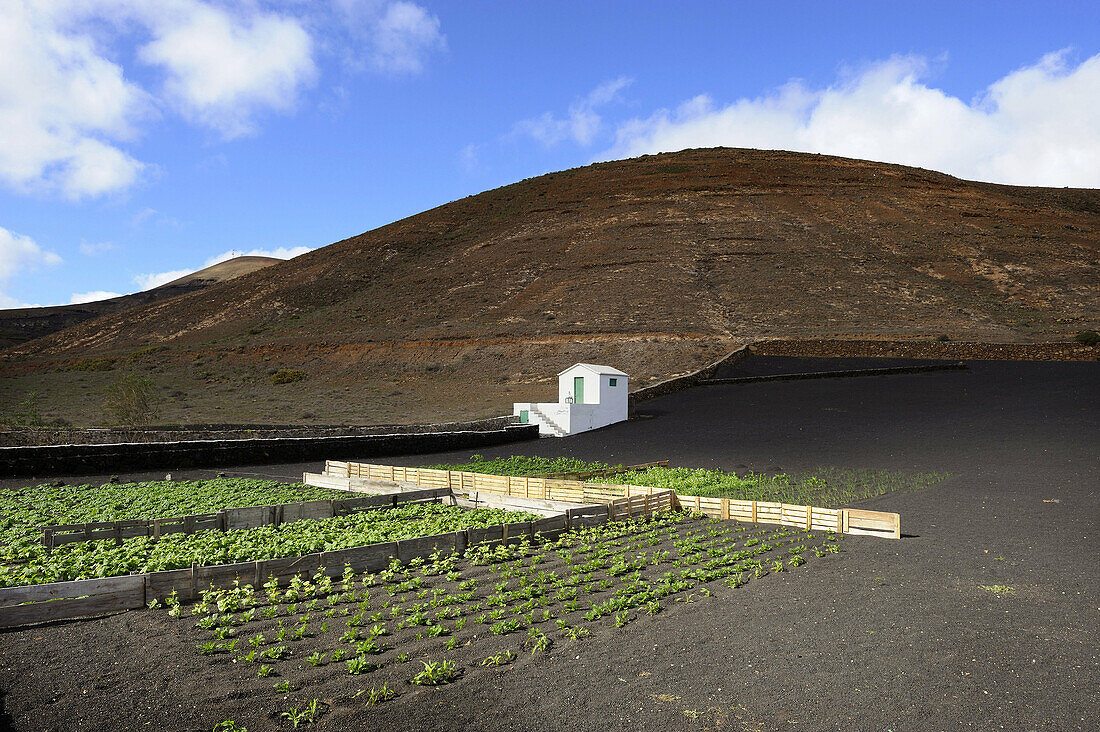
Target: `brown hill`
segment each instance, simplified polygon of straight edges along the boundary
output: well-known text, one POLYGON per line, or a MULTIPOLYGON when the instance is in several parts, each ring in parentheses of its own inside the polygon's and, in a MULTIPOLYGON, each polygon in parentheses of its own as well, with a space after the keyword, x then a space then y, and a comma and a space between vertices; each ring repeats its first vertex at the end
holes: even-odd
POLYGON ((1100 299, 1100 190, 1020 188, 973 183, 926 170, 842 158, 782 152, 712 149, 648 156, 544 175, 448 204, 284 262, 181 297, 106 316, 6 351, 0 359, 0 395, 10 401, 38 384, 48 413, 78 422, 96 421, 95 398, 117 374, 64 371, 91 357, 113 357, 116 371, 141 349, 166 348, 134 360, 171 394, 163 414, 170 421, 305 421, 366 423, 455 419, 510 411, 510 401, 552 397, 551 374, 577 360, 608 362, 633 374, 635 386, 694 368, 747 341, 760 338, 933 340, 937 338, 990 342, 1062 341, 1097 322, 1100 299), (305 380, 274 386, 268 376, 277 368, 301 369, 305 380))
POLYGON ((137 306, 167 299, 198 290, 218 282, 225 281, 270 265, 283 260, 274 258, 255 256, 241 256, 208 267, 149 290, 97 301, 68 305, 0 310, 0 349, 45 336, 84 321, 137 306))

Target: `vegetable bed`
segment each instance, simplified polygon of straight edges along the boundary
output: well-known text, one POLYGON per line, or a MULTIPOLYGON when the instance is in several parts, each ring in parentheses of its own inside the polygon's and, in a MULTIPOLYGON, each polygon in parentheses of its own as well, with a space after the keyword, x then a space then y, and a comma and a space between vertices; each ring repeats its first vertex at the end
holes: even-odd
MULTIPOLYGON (((250 701, 249 725, 282 721, 285 728, 365 710, 411 692, 415 686, 438 686, 470 677, 473 684, 491 686, 496 678, 491 670, 512 664, 521 656, 543 656, 558 646, 578 644, 564 656, 569 660, 591 650, 604 654, 638 623, 644 636, 653 631, 647 620, 681 603, 705 602, 717 593, 716 612, 720 612, 728 592, 771 575, 769 581, 795 574, 808 562, 839 553, 841 536, 782 527, 755 527, 680 513, 663 513, 652 517, 568 532, 559 538, 472 548, 465 557, 445 555, 392 564, 381 572, 357 574, 349 567, 336 580, 320 572, 295 576, 287 585, 276 582, 203 591, 200 603, 186 605, 171 595, 165 604, 170 621, 163 631, 183 637, 196 656, 208 657, 204 672, 217 677, 220 686, 239 688, 250 701), (606 642, 581 651, 582 644, 596 635, 606 642)), ((335 728, 356 726, 332 719, 335 728)))
POLYGON ((104 493, 88 488, 81 489, 90 507, 80 507, 76 491, 71 491, 53 507, 48 502, 51 488, 43 487, 0 495, 3 517, 0 522, 0 586, 15 586, 173 569, 287 557, 460 530, 540 518, 531 514, 493 509, 466 510, 435 503, 418 503, 397 508, 363 512, 324 520, 310 520, 229 532, 203 531, 192 534, 170 534, 158 540, 140 536, 117 543, 111 540, 67 544, 48 551, 37 542, 39 522, 106 520, 162 516, 234 506, 345 496, 341 493, 301 486, 290 486, 264 481, 208 481, 201 483, 159 483, 104 487, 104 493), (141 487, 148 487, 153 496, 142 496, 141 487), (123 503, 131 495, 135 503, 123 503))
POLYGON ((11 491, 0 491, 0 563, 25 558, 40 538, 40 526, 74 524, 121 520, 162 518, 217 511, 224 508, 275 504, 348 497, 344 493, 297 483, 289 484, 268 480, 240 479, 216 479, 203 481, 152 481, 139 483, 69 486, 38 485, 11 491))
MULTIPOLYGON (((672 490, 678 494, 776 502, 832 508, 891 492, 923 489, 946 478, 946 474, 843 469, 823 467, 797 474, 764 475, 750 472, 742 475, 724 471, 681 467, 651 467, 641 470, 620 472, 595 479, 591 482, 644 486, 672 490)), ((622 467, 568 458, 547 458, 527 456, 516 456, 486 460, 475 453, 466 463, 447 465, 432 465, 433 469, 465 471, 498 475, 520 476, 571 471, 581 472, 622 467)))

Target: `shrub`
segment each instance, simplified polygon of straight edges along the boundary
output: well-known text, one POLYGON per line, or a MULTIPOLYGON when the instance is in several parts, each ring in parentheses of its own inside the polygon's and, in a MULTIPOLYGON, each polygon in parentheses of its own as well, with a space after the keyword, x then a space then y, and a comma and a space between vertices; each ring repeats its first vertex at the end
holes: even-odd
POLYGON ((133 373, 128 372, 119 377, 115 382, 108 386, 107 393, 103 407, 115 423, 131 426, 145 424, 155 419, 159 414, 159 402, 153 382, 149 379, 140 377, 133 373))
POLYGON ((130 354, 129 358, 131 361, 139 359, 145 356, 167 350, 168 347, 164 345, 154 345, 139 349, 130 354))
POLYGON ((284 368, 278 370, 271 375, 271 382, 276 385, 297 382, 306 379, 306 372, 296 369, 290 369, 284 368))
POLYGON ((113 369, 115 364, 115 358, 104 357, 102 358, 82 359, 74 364, 70 369, 76 371, 108 371, 113 369))
POLYGON ((1077 343, 1088 346, 1100 344, 1100 334, 1096 331, 1088 330, 1077 333, 1074 339, 1077 343))
POLYGON ((39 407, 39 392, 33 389, 25 399, 18 404, 14 413, 7 416, 0 416, 0 424, 5 424, 13 426, 20 426, 34 428, 44 426, 39 407))

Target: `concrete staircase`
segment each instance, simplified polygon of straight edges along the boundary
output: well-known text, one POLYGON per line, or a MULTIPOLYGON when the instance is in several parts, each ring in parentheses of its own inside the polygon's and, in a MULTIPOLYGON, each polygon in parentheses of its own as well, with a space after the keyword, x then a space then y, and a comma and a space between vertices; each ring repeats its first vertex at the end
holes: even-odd
POLYGON ((557 437, 564 437, 569 434, 558 425, 547 415, 532 403, 530 410, 531 415, 535 417, 535 421, 541 425, 548 427, 552 434, 557 437))

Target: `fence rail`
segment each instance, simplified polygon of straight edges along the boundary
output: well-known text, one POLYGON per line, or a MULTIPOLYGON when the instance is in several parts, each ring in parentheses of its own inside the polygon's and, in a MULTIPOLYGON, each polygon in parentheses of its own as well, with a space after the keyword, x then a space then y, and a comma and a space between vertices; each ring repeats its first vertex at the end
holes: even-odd
MULTIPOLYGON (((519 497, 582 503, 595 501, 604 503, 624 497, 629 498, 663 492, 651 487, 630 485, 589 483, 575 480, 529 477, 503 476, 462 471, 453 471, 326 460, 325 475, 334 478, 356 478, 401 482, 430 486, 443 486, 469 494, 484 491, 519 497)), ((686 495, 669 492, 676 506, 712 517, 756 523, 772 524, 897 539, 901 537, 900 514, 847 508, 828 508, 772 502, 686 495)), ((630 511, 636 510, 636 504, 631 504, 630 511)))

